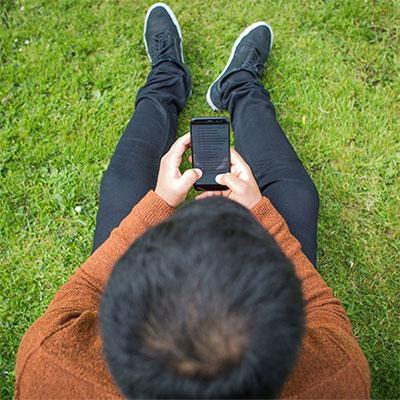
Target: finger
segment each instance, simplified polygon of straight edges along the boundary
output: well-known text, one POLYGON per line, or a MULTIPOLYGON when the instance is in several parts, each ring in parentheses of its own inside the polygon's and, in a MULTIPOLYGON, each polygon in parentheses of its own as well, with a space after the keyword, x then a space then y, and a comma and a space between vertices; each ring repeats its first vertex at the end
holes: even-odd
POLYGON ((187 133, 176 140, 171 147, 167 154, 167 156, 172 163, 174 167, 179 167, 182 160, 182 156, 190 144, 190 133, 187 133))
POLYGON ((183 192, 187 192, 194 183, 202 176, 202 172, 201 170, 196 168, 197 169, 189 169, 185 171, 179 179, 178 181, 178 185, 180 189, 183 192))
POLYGON ((195 197, 197 199, 203 199, 209 197, 218 196, 222 196, 222 191, 206 191, 200 194, 195 197))
POLYGON ((230 155, 231 153, 231 164, 233 165, 237 165, 250 171, 250 168, 246 161, 243 158, 237 151, 237 150, 232 147, 231 150, 230 155))
POLYGON ((243 168, 242 168, 237 164, 233 165, 231 165, 231 167, 230 172, 237 176, 239 175, 242 170, 243 172, 243 168))
POLYGON ((193 159, 192 155, 188 155, 188 161, 192 164, 193 163, 193 159))
POLYGON ((205 192, 204 192, 199 195, 198 195, 194 198, 197 200, 204 199, 210 197, 214 196, 213 195, 213 193, 209 191, 205 192))
POLYGON ((224 174, 221 174, 217 175, 215 179, 217 183, 227 186, 235 192, 241 193, 245 188, 245 183, 242 181, 232 173, 228 173, 224 174))

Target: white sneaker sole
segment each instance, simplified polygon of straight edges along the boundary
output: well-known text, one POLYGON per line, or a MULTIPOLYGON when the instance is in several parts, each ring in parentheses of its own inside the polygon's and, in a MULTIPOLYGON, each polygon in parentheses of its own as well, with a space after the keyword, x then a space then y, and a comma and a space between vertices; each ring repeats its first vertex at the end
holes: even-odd
POLYGON ((180 39, 181 39, 180 46, 182 62, 184 62, 183 50, 182 39, 182 34, 180 26, 175 15, 172 10, 167 4, 160 2, 153 4, 148 10, 146 14, 143 34, 143 38, 145 45, 147 55, 151 63, 152 63, 152 61, 145 36, 146 31, 147 27, 147 22, 150 14, 153 9, 157 7, 161 7, 165 9, 171 18, 173 22, 177 29, 180 39))
POLYGON ((218 77, 214 81, 209 87, 207 92, 206 97, 207 102, 213 111, 220 111, 220 109, 212 102, 211 97, 211 90, 212 86, 216 83, 225 72, 228 68, 234 56, 236 49, 240 43, 242 39, 246 36, 253 30, 260 26, 266 26, 270 30, 271 34, 271 38, 270 51, 271 51, 273 43, 273 31, 270 25, 262 21, 252 24, 243 31, 236 40, 234 44, 228 61, 225 67, 218 77))

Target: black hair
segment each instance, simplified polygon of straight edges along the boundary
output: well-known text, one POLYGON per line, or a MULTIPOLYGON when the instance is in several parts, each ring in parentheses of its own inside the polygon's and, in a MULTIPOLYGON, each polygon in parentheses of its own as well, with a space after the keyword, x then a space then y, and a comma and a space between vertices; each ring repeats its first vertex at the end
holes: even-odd
POLYGON ((129 249, 116 265, 107 284, 101 305, 100 317, 104 353, 111 373, 123 394, 129 398, 213 398, 274 397, 278 395, 295 362, 304 330, 304 307, 300 283, 291 264, 273 239, 252 216, 249 211, 231 200, 215 197, 189 203, 164 222, 143 234, 129 249))

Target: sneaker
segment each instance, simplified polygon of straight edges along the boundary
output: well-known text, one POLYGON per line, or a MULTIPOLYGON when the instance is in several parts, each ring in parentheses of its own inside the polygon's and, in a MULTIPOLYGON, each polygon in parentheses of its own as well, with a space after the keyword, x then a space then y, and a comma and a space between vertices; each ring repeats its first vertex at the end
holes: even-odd
POLYGON ((182 35, 180 27, 175 15, 169 6, 163 3, 155 3, 148 10, 145 18, 144 33, 144 39, 147 55, 153 67, 164 61, 169 61, 176 62, 179 64, 183 64, 184 60, 182 44, 182 35))
POLYGON ((258 79, 260 79, 268 58, 273 42, 273 32, 271 27, 265 22, 257 22, 245 29, 239 36, 235 42, 233 47, 227 64, 221 73, 217 78, 210 86, 207 93, 206 98, 209 105, 214 111, 219 111, 223 109, 221 102, 221 84, 224 79, 236 71, 243 70, 250 72, 258 79))

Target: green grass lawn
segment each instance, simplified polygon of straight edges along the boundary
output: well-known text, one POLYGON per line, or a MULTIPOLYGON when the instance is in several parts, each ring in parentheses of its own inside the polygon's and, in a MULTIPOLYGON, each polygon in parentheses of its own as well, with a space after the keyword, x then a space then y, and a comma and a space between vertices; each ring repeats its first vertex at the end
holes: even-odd
MULTIPOLYGON (((399 220, 400 192, 399 178, 400 162, 400 37, 399 33, 400 3, 394 0, 282 1, 184 0, 170 2, 183 28, 185 54, 194 79, 193 94, 180 120, 179 135, 188 130, 190 117, 212 114, 203 98, 207 87, 225 64, 235 37, 250 23, 263 19, 274 27, 275 43, 264 82, 270 91, 283 127, 315 181, 321 196, 319 235, 319 266, 321 274, 343 301, 371 367, 374 398, 400 398, 400 224, 399 220)), ((90 254, 100 179, 120 135, 133 111, 135 94, 144 81, 149 68, 142 39, 143 18, 150 1, 126 0, 40 0, 22 1, 0 0, 0 65, 0 399, 11 398, 13 393, 15 355, 22 335, 33 321, 43 313, 57 289, 90 254)))

